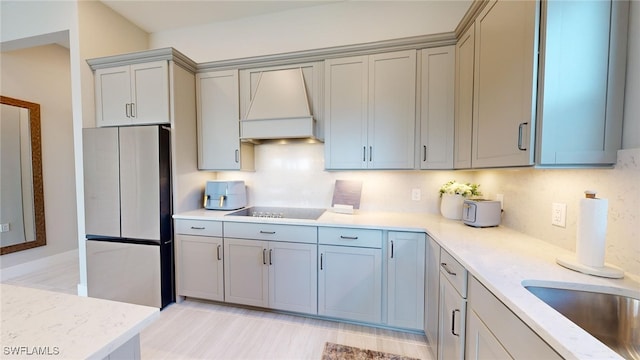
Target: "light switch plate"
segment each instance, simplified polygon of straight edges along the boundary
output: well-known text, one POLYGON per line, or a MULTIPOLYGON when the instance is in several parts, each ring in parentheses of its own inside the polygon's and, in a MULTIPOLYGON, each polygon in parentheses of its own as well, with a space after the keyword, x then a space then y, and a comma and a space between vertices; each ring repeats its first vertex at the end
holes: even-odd
POLYGON ((415 189, 412 189, 411 197, 413 201, 420 201, 421 199, 421 190, 417 188, 413 188, 415 189))
POLYGON ((10 230, 10 224, 8 223, 2 223, 4 224, 0 224, 0 232, 9 232, 10 230))

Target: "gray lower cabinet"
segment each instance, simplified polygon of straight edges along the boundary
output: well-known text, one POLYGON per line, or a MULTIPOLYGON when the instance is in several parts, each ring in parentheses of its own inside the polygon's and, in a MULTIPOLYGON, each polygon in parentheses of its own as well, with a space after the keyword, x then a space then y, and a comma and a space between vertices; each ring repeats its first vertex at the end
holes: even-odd
POLYGON ((423 324, 425 275, 424 271, 425 265, 425 233, 399 232, 389 232, 387 238, 387 324, 394 327, 418 330, 422 330, 423 324))
POLYGON ((427 235, 426 250, 426 265, 425 269, 426 275, 426 282, 424 300, 424 330, 434 358, 437 358, 438 346, 439 315, 440 281, 440 255, 441 249, 435 240, 427 235))
POLYGON ((469 278, 469 288, 466 347, 467 355, 466 359, 546 359, 550 360, 563 358, 558 354, 488 290, 473 277, 469 278))
POLYGON ((235 223, 225 223, 224 251, 225 255, 224 281, 226 302, 311 314, 317 314, 317 244, 317 227, 259 224, 235 223), (257 240, 262 238, 267 238, 270 240, 257 240))
POLYGON ((439 335, 438 344, 438 360, 444 360, 465 359, 465 329, 466 309, 467 287, 467 272, 465 268, 453 258, 450 254, 445 251, 441 251, 440 268, 439 335))
POLYGON ((364 322, 377 323, 382 323, 382 257, 381 253, 382 237, 382 231, 342 228, 319 228, 319 238, 318 307, 318 314, 331 317, 364 322))
POLYGON ((184 220, 176 220, 175 224, 176 228, 176 281, 177 295, 219 301, 224 301, 223 253, 222 222, 209 221, 184 220))

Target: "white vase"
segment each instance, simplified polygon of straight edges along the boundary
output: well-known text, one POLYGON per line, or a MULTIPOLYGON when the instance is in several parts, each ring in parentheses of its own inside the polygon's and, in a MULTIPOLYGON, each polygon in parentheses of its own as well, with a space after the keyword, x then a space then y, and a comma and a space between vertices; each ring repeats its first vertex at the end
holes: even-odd
POLYGON ((442 215, 446 218, 456 220, 461 220, 462 216, 464 197, 461 195, 453 194, 442 194, 440 211, 442 215))

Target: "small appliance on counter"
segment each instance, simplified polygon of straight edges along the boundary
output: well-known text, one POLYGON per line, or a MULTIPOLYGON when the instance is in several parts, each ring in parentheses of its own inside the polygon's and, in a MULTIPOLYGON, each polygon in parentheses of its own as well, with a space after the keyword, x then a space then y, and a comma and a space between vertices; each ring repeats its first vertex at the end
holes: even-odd
POLYGON ((464 201, 463 208, 462 221, 467 225, 475 227, 494 227, 499 225, 501 221, 501 205, 500 201, 496 201, 483 199, 469 199, 464 201))
POLYGON ((204 208, 212 210, 235 210, 243 208, 247 205, 246 188, 244 181, 207 181, 205 188, 204 208))

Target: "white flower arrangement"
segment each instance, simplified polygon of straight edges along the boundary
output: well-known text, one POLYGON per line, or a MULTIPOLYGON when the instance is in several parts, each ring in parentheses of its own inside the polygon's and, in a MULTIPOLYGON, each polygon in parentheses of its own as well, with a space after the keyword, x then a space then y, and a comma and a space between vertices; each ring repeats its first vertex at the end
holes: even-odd
POLYGON ((443 185, 440 189, 440 197, 442 197, 442 194, 460 195, 464 197, 481 196, 482 194, 479 190, 479 184, 466 183, 459 183, 454 180, 451 180, 443 185))

